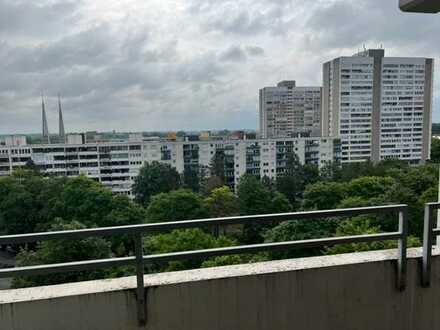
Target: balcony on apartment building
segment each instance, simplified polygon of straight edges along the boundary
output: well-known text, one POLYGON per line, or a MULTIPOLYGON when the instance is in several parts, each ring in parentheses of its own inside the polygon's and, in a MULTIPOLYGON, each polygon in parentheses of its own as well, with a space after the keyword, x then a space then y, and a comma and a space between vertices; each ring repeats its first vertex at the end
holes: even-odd
POLYGON ((136 268, 136 276, 11 290, 0 291, 0 329, 17 330, 74 330, 90 329, 123 330, 137 329, 222 330, 286 329, 311 330, 358 329, 393 330, 438 329, 440 324, 440 249, 433 248, 433 240, 440 232, 433 224, 440 203, 432 203, 425 206, 425 227, 423 247, 407 249, 408 206, 395 205, 210 219, 148 224, 7 236, 0 236, 0 245, 24 244, 48 240, 65 239, 73 240, 97 236, 127 235, 134 237, 135 255, 127 257, 73 262, 58 264, 0 269, 0 278, 5 278, 77 271, 89 271, 100 268, 131 265, 136 268), (143 235, 177 229, 256 223, 280 222, 292 220, 305 221, 312 219, 342 219, 363 214, 380 215, 394 214, 399 229, 395 232, 248 245, 153 255, 145 255, 142 248, 143 235), (399 243, 397 249, 273 261, 154 274, 144 274, 144 268, 148 263, 161 262, 226 255, 329 246, 352 243, 384 241, 395 240, 399 243))

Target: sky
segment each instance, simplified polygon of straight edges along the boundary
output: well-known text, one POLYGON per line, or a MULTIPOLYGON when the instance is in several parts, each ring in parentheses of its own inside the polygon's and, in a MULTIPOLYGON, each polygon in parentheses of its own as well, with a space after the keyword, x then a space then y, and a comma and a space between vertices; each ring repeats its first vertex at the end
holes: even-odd
MULTIPOLYGON (((282 80, 296 80, 299 86, 322 85, 322 63, 339 56, 349 56, 364 47, 371 48, 384 47, 388 56, 438 57, 440 53, 440 15, 409 14, 398 11, 398 0, 123 0, 0 0, 0 134, 41 132, 41 93, 45 98, 50 132, 57 132, 57 94, 61 94, 66 131, 75 132, 92 130, 105 131, 202 130, 207 129, 255 129, 258 125, 258 90, 282 80)), ((440 81, 435 79, 433 121, 440 121, 440 81)), ((434 68, 439 72, 439 60, 434 68)))

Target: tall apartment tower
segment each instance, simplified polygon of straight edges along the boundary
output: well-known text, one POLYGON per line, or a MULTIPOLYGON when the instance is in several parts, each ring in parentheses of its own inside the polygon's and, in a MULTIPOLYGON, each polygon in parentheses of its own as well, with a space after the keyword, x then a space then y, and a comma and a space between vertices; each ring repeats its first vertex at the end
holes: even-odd
POLYGON ((267 87, 260 89, 259 96, 260 133, 262 138, 274 138, 289 137, 304 133, 313 136, 320 136, 321 97, 322 87, 297 87, 295 81, 282 81, 275 87, 267 87))
POLYGON ((430 157, 432 100, 433 78, 433 59, 423 58, 385 57, 384 49, 370 49, 349 57, 340 57, 324 64, 323 71, 322 136, 340 137, 342 150, 341 158, 342 162, 354 162, 370 160, 375 162, 386 159, 402 159, 415 164, 423 162, 430 157))

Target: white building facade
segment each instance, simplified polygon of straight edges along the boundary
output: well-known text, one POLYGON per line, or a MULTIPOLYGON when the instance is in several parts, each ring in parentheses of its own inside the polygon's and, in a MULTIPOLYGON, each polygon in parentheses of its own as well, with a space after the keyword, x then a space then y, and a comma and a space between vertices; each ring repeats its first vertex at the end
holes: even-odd
POLYGON ((131 195, 131 189, 135 179, 144 163, 155 161, 169 164, 182 174, 187 167, 196 166, 200 168, 208 168, 214 154, 219 151, 223 152, 225 156, 225 175, 228 185, 234 188, 243 174, 249 173, 262 177, 267 176, 275 179, 277 175, 284 171, 288 154, 293 152, 297 154, 301 162, 322 166, 325 162, 338 161, 340 154, 340 146, 338 139, 328 138, 287 138, 285 139, 186 141, 166 141, 112 142, 77 144, 17 145, 0 146, 0 175, 9 175, 16 169, 25 166, 31 159, 43 172, 56 176, 64 176, 73 177, 83 174, 109 187, 114 193, 131 195))
POLYGON ((321 111, 321 97, 322 87, 297 87, 295 81, 282 81, 275 87, 266 87, 260 90, 259 99, 260 133, 262 138, 280 138, 296 136, 299 134, 306 134, 312 136, 319 136, 321 127, 320 121, 321 111))
POLYGON ((339 137, 341 141, 341 162, 355 162, 368 160, 377 161, 388 159, 400 159, 416 164, 425 162, 430 156, 433 72, 433 59, 423 58, 384 57, 384 49, 368 50, 350 57, 340 57, 324 64, 323 69, 322 132, 323 136, 339 137))

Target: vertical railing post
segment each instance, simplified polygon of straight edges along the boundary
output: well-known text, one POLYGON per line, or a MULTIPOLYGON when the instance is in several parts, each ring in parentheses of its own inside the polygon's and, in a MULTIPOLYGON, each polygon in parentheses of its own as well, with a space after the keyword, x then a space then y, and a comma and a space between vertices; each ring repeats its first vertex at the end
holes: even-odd
POLYGON ((407 257, 407 247, 408 225, 408 207, 404 206, 399 212, 399 226, 400 238, 398 242, 398 256, 397 279, 397 288, 401 291, 405 290, 406 284, 407 257))
POLYGON ((146 322, 146 316, 145 297, 144 274, 143 250, 142 237, 142 233, 137 233, 134 237, 134 242, 136 262, 137 289, 137 313, 139 326, 145 326, 146 322))
POLYGON ((433 211, 434 207, 426 203, 424 213, 424 222, 423 243, 423 247, 422 270, 422 287, 430 287, 431 269, 432 245, 433 237, 433 231, 432 233, 433 225, 433 211))

